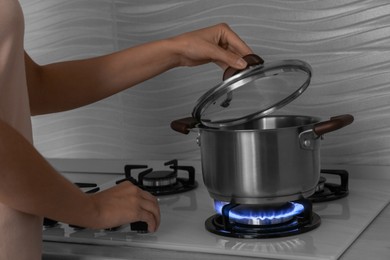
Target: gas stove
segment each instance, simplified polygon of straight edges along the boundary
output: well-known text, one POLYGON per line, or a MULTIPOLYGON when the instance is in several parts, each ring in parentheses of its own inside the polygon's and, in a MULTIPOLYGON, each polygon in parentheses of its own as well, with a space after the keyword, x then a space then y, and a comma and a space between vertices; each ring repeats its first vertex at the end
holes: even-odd
POLYGON ((107 246, 123 246, 225 255, 234 255, 244 257, 283 259, 337 259, 354 241, 386 205, 390 196, 384 183, 357 179, 348 179, 348 172, 341 170, 323 170, 316 194, 307 199, 270 206, 259 205, 255 206, 240 205, 212 200, 201 180, 201 161, 151 161, 143 163, 116 160, 108 163, 101 162, 94 166, 88 165, 88 161, 79 161, 70 165, 58 165, 58 169, 68 178, 75 183, 96 184, 96 187, 83 187, 82 189, 89 192, 96 189, 103 190, 125 180, 131 181, 154 193, 158 197, 161 213, 161 225, 157 233, 147 233, 130 225, 125 225, 106 230, 95 230, 76 228, 63 223, 43 227, 43 241, 60 242, 66 245, 71 243, 107 246), (190 185, 185 190, 179 189, 178 193, 166 192, 167 187, 177 186, 178 181, 180 186, 190 185), (244 211, 255 217, 250 218, 239 215, 244 211), (154 190, 158 187, 162 188, 163 192, 154 190))

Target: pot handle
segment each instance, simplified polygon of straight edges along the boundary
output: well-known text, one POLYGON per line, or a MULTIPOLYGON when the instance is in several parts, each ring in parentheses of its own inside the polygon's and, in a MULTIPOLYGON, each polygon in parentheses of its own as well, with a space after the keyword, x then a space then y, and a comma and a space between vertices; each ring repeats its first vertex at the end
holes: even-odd
POLYGON ((354 121, 354 117, 353 116, 349 114, 344 114, 346 115, 341 115, 333 117, 330 118, 330 120, 322 122, 315 124, 313 128, 313 132, 318 136, 320 136, 326 133, 328 133, 339 129, 350 124, 354 121))
POLYGON ((190 130, 191 129, 195 127, 199 123, 195 118, 191 117, 185 117, 187 118, 178 119, 171 122, 171 128, 176 131, 184 134, 188 134, 190 130))
POLYGON ((247 63, 247 67, 245 69, 241 70, 236 69, 231 67, 228 67, 224 72, 223 76, 223 80, 225 80, 235 75, 244 70, 250 66, 252 66, 265 63, 264 62, 264 60, 262 58, 255 54, 249 54, 242 57, 247 63))

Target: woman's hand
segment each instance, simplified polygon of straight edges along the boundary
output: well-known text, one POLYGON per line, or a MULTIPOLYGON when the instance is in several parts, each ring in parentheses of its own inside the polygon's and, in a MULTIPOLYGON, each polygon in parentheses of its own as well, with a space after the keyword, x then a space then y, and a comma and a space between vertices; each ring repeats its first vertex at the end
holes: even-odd
POLYGON ((241 57, 253 52, 240 37, 226 24, 219 24, 214 26, 198 30, 180 35, 169 39, 173 42, 179 57, 179 62, 178 66, 194 66, 204 64, 209 62, 213 62, 219 65, 222 69, 226 69, 229 66, 238 69, 243 69, 247 64, 241 57))
POLYGON ((92 225, 98 225, 91 228, 109 228, 138 221, 142 221, 148 223, 148 231, 152 232, 156 231, 160 223, 160 212, 156 197, 132 184, 131 182, 125 181, 109 189, 96 193, 90 195, 94 203, 98 213, 98 222, 92 225))

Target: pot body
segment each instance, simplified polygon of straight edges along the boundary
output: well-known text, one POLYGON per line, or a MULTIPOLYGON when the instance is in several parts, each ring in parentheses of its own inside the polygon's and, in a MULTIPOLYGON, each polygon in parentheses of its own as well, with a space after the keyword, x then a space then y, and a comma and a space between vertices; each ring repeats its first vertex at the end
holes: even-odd
POLYGON ((316 118, 305 116, 268 116, 241 125, 228 128, 214 129, 200 126, 198 140, 201 152, 203 180, 212 198, 216 200, 244 204, 256 204, 279 203, 296 200, 313 194, 320 177, 320 138, 306 138, 311 135, 313 125, 320 120, 316 118), (304 148, 302 143, 309 144, 304 148), (306 139, 302 140, 304 134, 306 139))

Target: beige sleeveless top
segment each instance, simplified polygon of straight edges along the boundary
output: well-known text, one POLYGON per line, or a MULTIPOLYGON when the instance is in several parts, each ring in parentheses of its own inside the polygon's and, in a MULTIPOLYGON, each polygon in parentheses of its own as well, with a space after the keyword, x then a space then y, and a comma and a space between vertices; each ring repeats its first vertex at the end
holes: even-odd
MULTIPOLYGON (((24 54, 24 21, 22 11, 18 0, 0 0, 0 119, 6 122, 32 143, 32 133, 28 95, 25 73, 24 54)), ((41 218, 20 212, 12 209, 0 203, 0 259, 35 260, 41 259, 41 241, 42 225, 41 218)), ((21 163, 23 163, 21 155, 21 163)))

